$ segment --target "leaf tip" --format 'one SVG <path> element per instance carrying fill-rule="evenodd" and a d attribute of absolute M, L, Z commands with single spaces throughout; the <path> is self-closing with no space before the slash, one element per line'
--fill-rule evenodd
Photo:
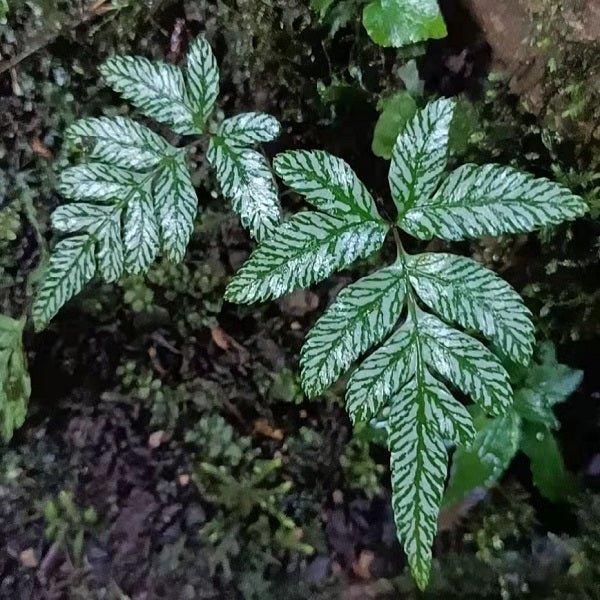
<path fill-rule="evenodd" d="M 98 68 L 100 74 L 106 79 L 112 75 L 115 66 L 119 61 L 120 57 L 117 55 L 110 55 Z"/>
<path fill-rule="evenodd" d="M 241 294 L 241 289 L 238 284 L 235 278 L 227 285 L 223 296 L 226 301 L 232 303 L 243 303 L 243 298 Z"/>
<path fill-rule="evenodd" d="M 301 364 L 301 372 L 300 379 L 302 388 L 304 392 L 308 399 L 312 400 L 321 394 L 323 390 L 314 377 L 310 377 L 307 373 L 305 369 L 303 369 Z"/>
<path fill-rule="evenodd" d="M 426 559 L 422 559 L 411 561 L 410 567 L 412 576 L 419 590 L 422 592 L 427 588 L 430 579 L 431 567 L 431 558 Z"/>
<path fill-rule="evenodd" d="M 38 303 L 40 298 L 36 297 L 34 300 L 31 311 L 32 320 L 34 328 L 35 333 L 39 333 L 47 327 L 48 323 L 48 319 L 44 316 L 42 311 Z"/>

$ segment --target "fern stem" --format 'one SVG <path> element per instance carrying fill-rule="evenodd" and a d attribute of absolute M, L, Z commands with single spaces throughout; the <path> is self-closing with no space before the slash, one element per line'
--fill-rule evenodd
<path fill-rule="evenodd" d="M 416 295 L 410 281 L 406 271 L 407 254 L 404 248 L 400 237 L 399 230 L 394 224 L 392 230 L 397 249 L 398 259 L 402 264 L 404 268 L 404 274 L 406 289 L 406 299 L 409 316 L 416 328 L 417 324 L 417 312 L 418 308 Z M 417 370 L 419 378 L 422 379 L 423 375 L 423 363 L 420 344 L 417 344 Z"/>
<path fill-rule="evenodd" d="M 392 225 L 392 231 L 394 239 L 397 249 L 397 255 L 399 259 L 404 265 L 406 252 L 405 251 L 400 237 L 398 228 L 394 225 Z"/>

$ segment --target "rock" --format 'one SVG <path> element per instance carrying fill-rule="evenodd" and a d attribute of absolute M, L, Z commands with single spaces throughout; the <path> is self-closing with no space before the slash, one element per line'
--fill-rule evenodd
<path fill-rule="evenodd" d="M 492 70 L 506 75 L 509 91 L 521 97 L 521 106 L 537 117 L 541 126 L 556 134 L 587 146 L 592 139 L 600 139 L 598 124 L 600 117 L 600 0 L 475 0 L 460 0 L 481 29 L 492 51 Z"/>
<path fill-rule="evenodd" d="M 581 42 L 597 42 L 600 38 L 600 2 L 597 0 L 589 0 L 575 4 L 566 2 L 563 8 L 563 18 L 568 28 L 566 33 L 568 41 Z"/>
<path fill-rule="evenodd" d="M 534 25 L 531 20 L 529 12 L 521 0 L 504 0 L 500 3 L 496 0 L 463 0 L 463 3 L 481 28 L 492 51 L 492 70 L 501 72 L 509 76 L 511 92 L 518 94 L 533 90 L 543 79 L 546 66 L 546 59 L 540 49 L 532 45 Z"/>

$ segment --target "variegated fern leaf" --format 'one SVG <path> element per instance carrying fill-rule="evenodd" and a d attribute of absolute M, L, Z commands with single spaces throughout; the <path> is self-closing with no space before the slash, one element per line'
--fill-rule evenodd
<path fill-rule="evenodd" d="M 308 396 L 320 394 L 355 363 L 363 358 L 348 380 L 346 406 L 354 422 L 385 418 L 391 462 L 393 504 L 398 534 L 417 584 L 424 589 L 429 577 L 438 513 L 447 473 L 446 441 L 467 446 L 476 435 L 470 413 L 451 393 L 456 389 L 473 399 L 489 416 L 503 415 L 513 403 L 509 377 L 499 359 L 479 339 L 457 328 L 479 333 L 513 361 L 526 365 L 531 358 L 534 332 L 530 314 L 517 293 L 500 278 L 471 259 L 449 254 L 406 254 L 400 239 L 398 228 L 424 240 L 434 237 L 450 240 L 522 232 L 577 217 L 586 211 L 585 203 L 562 186 L 500 165 L 465 165 L 445 177 L 449 134 L 454 108 L 453 100 L 442 99 L 431 103 L 416 115 L 396 141 L 388 180 L 399 217 L 391 224 L 379 215 L 373 197 L 345 162 L 322 151 L 295 151 L 276 156 L 273 167 L 286 184 L 305 197 L 316 210 L 299 213 L 278 227 L 255 251 L 227 287 L 226 299 L 244 304 L 274 298 L 325 279 L 328 275 L 378 251 L 391 231 L 399 248 L 396 262 L 344 288 L 309 333 L 301 353 L 301 380 Z"/>
<path fill-rule="evenodd" d="M 85 163 L 64 170 L 59 177 L 58 191 L 71 202 L 59 207 L 52 216 L 53 229 L 65 236 L 55 246 L 32 308 L 36 329 L 42 329 L 64 304 L 97 275 L 107 282 L 117 281 L 124 273 L 144 274 L 159 254 L 174 263 L 182 260 L 193 231 L 198 203 L 187 165 L 186 148 L 177 148 L 145 126 L 128 118 L 118 116 L 85 119 L 75 122 L 65 133 L 65 139 L 85 157 Z M 169 126 L 175 134 L 205 136 L 209 145 L 207 159 L 215 171 L 220 188 L 253 236 L 260 240 L 280 222 L 280 211 L 276 186 L 267 159 L 252 146 L 278 137 L 280 126 L 274 117 L 260 113 L 244 113 L 214 125 L 210 120 L 219 92 L 219 72 L 215 58 L 207 41 L 201 36 L 191 45 L 184 68 L 133 56 L 113 56 L 102 65 L 101 72 L 106 82 L 146 116 Z"/>

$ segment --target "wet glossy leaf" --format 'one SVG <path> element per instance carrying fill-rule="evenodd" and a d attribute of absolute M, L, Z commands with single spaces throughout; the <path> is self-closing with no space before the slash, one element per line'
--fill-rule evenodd
<path fill-rule="evenodd" d="M 447 163 L 449 133 L 455 104 L 453 100 L 441 99 L 430 103 L 410 120 L 403 131 L 398 137 L 393 149 L 389 177 L 389 181 L 392 197 L 398 210 L 399 218 L 398 222 L 402 227 L 402 217 L 410 208 L 431 196 L 439 185 Z"/>
<path fill-rule="evenodd" d="M 522 432 L 521 449 L 529 457 L 534 484 L 542 494 L 552 502 L 566 501 L 576 490 L 575 479 L 566 469 L 559 446 L 555 437 L 549 428 L 538 424 L 524 422 Z"/>
<path fill-rule="evenodd" d="M 393 149 L 399 134 L 403 131 L 407 123 L 415 116 L 417 108 L 416 103 L 411 94 L 405 91 L 402 91 L 382 101 L 378 107 L 381 113 L 375 126 L 372 145 L 372 150 L 375 155 L 387 159 L 391 158 Z"/>
<path fill-rule="evenodd" d="M 557 428 L 558 424 L 552 408 L 557 404 L 565 402 L 581 383 L 583 376 L 583 372 L 558 363 L 554 347 L 549 341 L 537 347 L 532 364 L 522 372 L 522 379 L 519 383 L 515 396 L 514 407 L 523 418 L 533 422 L 553 428 Z"/>
<path fill-rule="evenodd" d="M 363 14 L 363 23 L 373 41 L 384 47 L 400 47 L 419 42 L 432 38 L 437 39 L 445 37 L 447 33 L 446 26 L 438 5 L 437 0 L 374 0 L 365 7 Z"/>
<path fill-rule="evenodd" d="M 199 36 L 191 44 L 187 54 L 186 63 L 186 79 L 189 105 L 193 114 L 192 118 L 195 130 L 199 132 L 205 130 L 205 125 L 213 110 L 219 93 L 219 71 L 216 59 L 210 46 L 204 37 Z"/>
<path fill-rule="evenodd" d="M 447 240 L 460 240 L 488 235 L 528 232 L 545 226 L 554 225 L 567 220 L 572 220 L 586 212 L 587 208 L 583 201 L 561 185 L 545 179 L 538 179 L 509 167 L 491 164 L 482 166 L 467 164 L 457 169 L 447 177 L 433 196 L 422 196 L 403 214 L 399 222 L 401 227 L 419 239 L 429 239 L 434 236 Z"/>
<path fill-rule="evenodd" d="M 279 297 L 296 289 L 307 287 L 326 278 L 332 273 L 349 265 L 359 258 L 363 258 L 380 249 L 388 230 L 388 226 L 377 221 L 357 222 L 347 222 L 329 215 L 311 212 L 305 212 L 296 215 L 279 226 L 254 252 L 230 283 L 225 294 L 227 300 L 240 303 L 250 303 Z"/>
<path fill-rule="evenodd" d="M 145 115 L 169 126 L 177 133 L 182 134 L 202 133 L 202 128 L 196 125 L 194 111 L 190 106 L 183 73 L 178 67 L 161 62 L 152 62 L 141 56 L 112 56 L 100 67 L 100 71 L 106 82 L 125 99 L 129 101 Z"/>
<path fill-rule="evenodd" d="M 310 5 L 311 9 L 319 13 L 321 20 L 327 13 L 336 0 L 310 0 Z"/>
<path fill-rule="evenodd" d="M 479 487 L 487 488 L 492 486 L 500 477 L 513 459 L 519 447 L 521 432 L 521 420 L 514 411 L 510 411 L 505 415 L 491 419 L 487 418 L 481 411 L 472 409 L 475 427 L 477 432 L 470 448 L 458 448 L 453 455 L 450 479 L 445 493 L 444 504 L 449 505 L 462 501 L 466 494 Z"/>

